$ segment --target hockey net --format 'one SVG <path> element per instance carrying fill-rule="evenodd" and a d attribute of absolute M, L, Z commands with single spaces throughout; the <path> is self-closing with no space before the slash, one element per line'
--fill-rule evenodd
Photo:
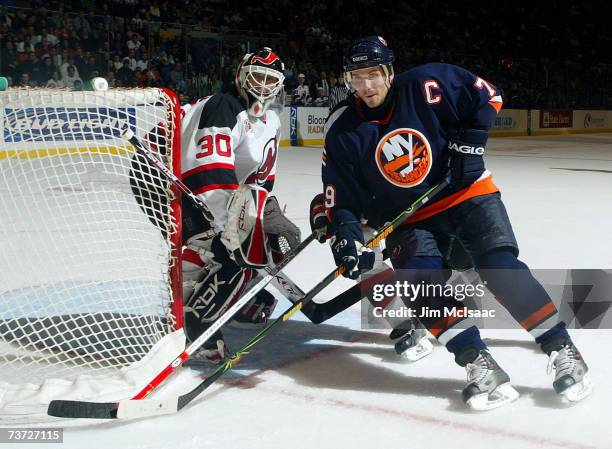
<path fill-rule="evenodd" d="M 140 160 L 129 143 L 120 138 L 120 128 L 125 124 L 175 172 L 180 172 L 180 107 L 173 92 L 163 89 L 112 89 L 106 92 L 35 89 L 11 89 L 0 93 L 0 305 L 0 423 L 45 421 L 48 402 L 53 398 L 110 401 L 131 397 L 184 349 L 180 279 L 180 195 L 165 178 Z"/>

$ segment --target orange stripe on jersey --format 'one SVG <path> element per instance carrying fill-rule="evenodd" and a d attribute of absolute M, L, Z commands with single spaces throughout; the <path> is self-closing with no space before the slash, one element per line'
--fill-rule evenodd
<path fill-rule="evenodd" d="M 478 196 L 498 192 L 499 188 L 492 182 L 492 176 L 487 177 L 474 183 L 466 188 L 452 194 L 432 204 L 421 209 L 412 215 L 407 221 L 407 223 L 412 223 L 420 221 L 436 215 L 469 199 Z"/>
<path fill-rule="evenodd" d="M 504 103 L 500 102 L 489 101 L 488 104 L 492 106 L 498 114 L 501 109 Z"/>
<path fill-rule="evenodd" d="M 465 318 L 461 316 L 457 315 L 452 315 L 445 318 L 436 322 L 430 327 L 428 327 L 429 332 L 436 338 L 437 338 L 444 332 L 449 329 L 455 324 L 460 321 L 461 321 Z"/>
<path fill-rule="evenodd" d="M 521 326 L 528 331 L 532 330 L 537 325 L 556 313 L 557 313 L 556 307 L 552 301 L 550 301 L 528 317 L 521 322 Z"/>

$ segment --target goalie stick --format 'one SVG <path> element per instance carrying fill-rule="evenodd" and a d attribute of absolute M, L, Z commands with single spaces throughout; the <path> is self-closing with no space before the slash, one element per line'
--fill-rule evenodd
<path fill-rule="evenodd" d="M 334 280 L 344 272 L 344 267 L 340 266 L 330 273 L 304 296 L 289 308 L 280 316 L 266 326 L 243 346 L 224 360 L 208 377 L 192 390 L 182 395 L 160 400 L 153 399 L 140 401 L 134 400 L 124 400 L 112 403 L 101 403 L 82 401 L 70 401 L 54 400 L 49 407 L 49 414 L 53 416 L 72 418 L 118 419 L 134 419 L 152 416 L 176 413 L 192 401 L 211 385 L 226 372 L 232 369 L 244 354 L 245 355 L 278 324 L 288 320 L 298 311 Z M 448 186 L 448 180 L 444 179 L 439 184 L 435 185 L 389 223 L 380 228 L 374 237 L 366 242 L 364 246 L 371 249 L 376 246 L 400 225 L 438 193 Z M 306 239 L 312 241 L 314 237 L 314 232 Z M 285 258 L 279 263 L 283 264 Z"/>

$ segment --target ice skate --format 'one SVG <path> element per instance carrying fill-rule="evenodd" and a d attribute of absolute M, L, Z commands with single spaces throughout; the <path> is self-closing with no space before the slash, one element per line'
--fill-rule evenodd
<path fill-rule="evenodd" d="M 517 391 L 510 385 L 510 379 L 508 375 L 504 370 L 500 368 L 487 349 L 479 350 L 473 348 L 469 348 L 457 357 L 457 362 L 466 368 L 468 385 L 462 390 L 462 396 L 465 403 L 473 410 L 482 411 L 493 409 L 507 404 L 517 399 L 519 395 Z"/>
<path fill-rule="evenodd" d="M 389 337 L 393 340 L 397 340 L 394 346 L 395 352 L 403 358 L 412 363 L 417 361 L 432 353 L 434 347 L 427 337 L 427 332 L 418 320 L 407 320 L 392 330 Z"/>
<path fill-rule="evenodd" d="M 555 377 L 553 384 L 555 392 L 569 402 L 576 402 L 580 401 L 592 393 L 593 385 L 588 373 L 588 367 L 578 350 L 570 338 L 560 337 L 555 339 L 548 344 L 544 345 L 543 348 L 549 355 L 549 360 L 547 368 L 548 375 L 555 369 Z"/>
<path fill-rule="evenodd" d="M 235 315 L 233 319 L 229 324 L 232 327 L 238 328 L 253 327 L 264 327 L 275 309 L 278 300 L 270 293 L 266 290 L 262 290 Z"/>
<path fill-rule="evenodd" d="M 196 368 L 207 368 L 217 364 L 223 360 L 229 353 L 229 350 L 220 331 L 218 331 L 193 354 L 185 361 L 185 366 Z"/>

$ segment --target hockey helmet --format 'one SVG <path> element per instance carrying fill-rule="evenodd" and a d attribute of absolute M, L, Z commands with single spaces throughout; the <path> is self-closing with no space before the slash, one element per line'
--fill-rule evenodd
<path fill-rule="evenodd" d="M 379 36 L 369 36 L 359 39 L 353 42 L 345 54 L 343 67 L 344 71 L 345 82 L 348 88 L 352 90 L 351 85 L 351 72 L 356 70 L 373 67 L 382 67 L 383 71 L 387 77 L 392 73 L 392 65 L 395 59 L 393 51 L 389 48 L 385 39 Z"/>
<path fill-rule="evenodd" d="M 283 93 L 284 71 L 284 65 L 280 58 L 268 46 L 262 49 L 245 55 L 236 72 L 236 85 L 240 94 L 247 101 L 247 110 L 249 114 L 255 117 L 261 117 L 265 112 L 277 99 Z"/>

